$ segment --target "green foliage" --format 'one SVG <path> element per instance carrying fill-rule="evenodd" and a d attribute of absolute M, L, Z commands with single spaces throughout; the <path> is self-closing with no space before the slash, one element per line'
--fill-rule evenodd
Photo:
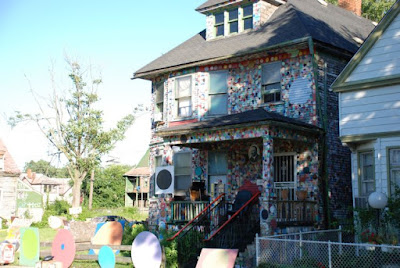
<path fill-rule="evenodd" d="M 391 7 L 396 1 L 397 0 L 363 0 L 362 3 L 362 16 L 369 19 L 373 21 L 379 22 L 388 11 Z M 327 0 L 327 2 L 336 5 L 338 5 L 338 0 Z"/>
<path fill-rule="evenodd" d="M 61 168 L 57 168 L 53 166 L 48 162 L 44 160 L 35 161 L 31 160 L 30 162 L 25 163 L 24 169 L 26 173 L 29 168 L 33 172 L 34 172 L 46 175 L 47 177 L 54 178 L 69 178 L 70 176 L 66 167 Z"/>
<path fill-rule="evenodd" d="M 14 125 L 23 121 L 31 121 L 35 122 L 44 135 L 55 148 L 57 152 L 64 155 L 68 162 L 67 168 L 74 182 L 73 197 L 73 207 L 79 206 L 82 181 L 86 176 L 99 162 L 101 157 L 110 151 L 116 142 L 122 140 L 127 129 L 132 125 L 135 117 L 131 114 L 121 119 L 113 129 L 105 130 L 103 122 L 103 111 L 95 109 L 96 103 L 99 99 L 97 93 L 97 88 L 101 83 L 101 79 L 92 79 L 92 74 L 91 70 L 82 69 L 78 63 L 66 59 L 70 69 L 71 88 L 68 92 L 68 96 L 60 96 L 55 88 L 53 95 L 49 98 L 45 104 L 39 102 L 35 95 L 33 94 L 38 104 L 41 113 L 37 114 L 23 114 L 17 111 L 15 116 L 9 119 L 9 124 Z M 47 105 L 49 109 L 43 109 Z"/>
<path fill-rule="evenodd" d="M 37 223 L 33 223 L 32 226 L 35 227 L 41 228 L 46 227 L 48 227 L 48 218 L 51 216 L 62 216 L 68 219 L 71 217 L 68 213 L 68 210 L 70 206 L 67 201 L 61 200 L 56 200 L 54 203 L 50 204 L 46 207 L 41 221 Z"/>
<path fill-rule="evenodd" d="M 124 206 L 125 196 L 125 178 L 122 176 L 132 167 L 123 165 L 114 165 L 106 168 L 97 168 L 95 172 L 95 177 L 93 185 L 93 197 L 92 208 L 99 208 L 104 207 L 111 208 L 120 207 Z M 90 176 L 85 179 L 84 187 L 85 203 L 89 202 L 88 201 L 90 186 Z"/>
<path fill-rule="evenodd" d="M 144 231 L 148 231 L 148 229 L 146 225 L 142 224 L 134 224 L 131 226 L 128 225 L 130 224 L 126 224 L 124 230 L 123 236 L 122 245 L 131 245 L 138 234 Z"/>
<path fill-rule="evenodd" d="M 392 195 L 388 200 L 387 211 L 386 210 L 385 220 L 386 222 L 390 222 L 393 226 L 400 230 L 400 188 L 396 186 L 395 191 Z"/>
<path fill-rule="evenodd" d="M 166 267 L 177 268 L 178 266 L 178 244 L 177 239 L 171 240 L 173 241 L 168 241 L 167 238 L 174 236 L 174 232 L 165 230 L 164 229 L 159 231 L 161 232 L 160 233 L 163 238 L 160 242 L 161 245 L 164 251 L 166 260 Z"/>

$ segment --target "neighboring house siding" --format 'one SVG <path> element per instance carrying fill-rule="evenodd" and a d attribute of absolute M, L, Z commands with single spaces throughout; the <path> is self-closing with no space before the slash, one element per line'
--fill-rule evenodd
<path fill-rule="evenodd" d="M 340 136 L 359 135 L 373 133 L 380 133 L 385 132 L 400 131 L 400 123 L 399 119 L 400 115 L 400 85 L 386 87 L 373 89 L 361 90 L 349 92 L 342 92 L 340 95 L 341 106 L 340 131 Z"/>
<path fill-rule="evenodd" d="M 16 210 L 16 204 L 17 182 L 18 177 L 11 177 L 7 176 L 5 177 L 1 177 L 0 180 L 0 192 L 1 190 L 0 197 L 0 217 L 9 219 L 11 216 L 15 216 Z"/>
<path fill-rule="evenodd" d="M 363 59 L 352 73 L 347 79 L 346 82 L 356 81 L 366 79 L 381 78 L 379 77 L 400 74 L 400 16 L 397 16 L 395 19 Z"/>

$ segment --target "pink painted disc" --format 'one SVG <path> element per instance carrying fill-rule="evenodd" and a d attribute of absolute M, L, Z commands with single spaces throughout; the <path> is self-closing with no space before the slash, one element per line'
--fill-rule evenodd
<path fill-rule="evenodd" d="M 63 267 L 65 268 L 69 267 L 72 263 L 74 259 L 76 250 L 75 242 L 72 234 L 69 230 L 63 229 L 59 229 L 53 241 L 52 248 L 52 256 L 54 256 L 54 261 L 58 261 L 63 263 Z"/>

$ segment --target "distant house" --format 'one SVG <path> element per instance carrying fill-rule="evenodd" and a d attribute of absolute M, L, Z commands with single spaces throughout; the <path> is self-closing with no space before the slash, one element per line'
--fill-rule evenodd
<path fill-rule="evenodd" d="M 394 193 L 395 187 L 400 185 L 400 15 L 400 2 L 397 1 L 354 56 L 332 86 L 333 90 L 339 94 L 340 119 L 339 124 L 341 141 L 351 149 L 352 177 L 353 186 L 354 206 L 359 207 L 367 207 L 367 199 L 370 193 L 375 191 L 382 192 L 390 196 Z"/>
<path fill-rule="evenodd" d="M 16 212 L 17 208 L 16 204 L 17 196 L 17 183 L 20 173 L 21 173 L 13 159 L 7 148 L 0 138 L 0 217 L 8 219 L 12 216 L 16 216 Z"/>
<path fill-rule="evenodd" d="M 70 184 L 71 180 L 70 178 L 50 178 L 42 174 L 37 174 L 29 169 L 28 168 L 27 173 L 20 174 L 20 180 L 25 183 L 29 185 L 36 191 L 42 194 L 44 204 L 50 203 L 54 203 L 55 200 L 64 200 L 71 204 L 72 202 L 72 185 Z"/>
<path fill-rule="evenodd" d="M 125 207 L 136 207 L 143 211 L 148 211 L 149 203 L 150 176 L 149 159 L 149 149 L 139 162 L 137 166 L 133 168 L 123 175 L 126 179 L 125 196 Z"/>

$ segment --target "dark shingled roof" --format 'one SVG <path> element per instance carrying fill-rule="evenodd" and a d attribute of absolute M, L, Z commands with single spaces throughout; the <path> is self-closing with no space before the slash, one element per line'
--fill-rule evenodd
<path fill-rule="evenodd" d="M 307 37 L 312 37 L 314 40 L 329 44 L 352 53 L 356 52 L 359 46 L 354 37 L 365 40 L 374 27 L 371 21 L 357 16 L 351 12 L 336 6 L 329 4 L 326 6 L 321 5 L 317 0 L 289 0 L 286 4 L 280 6 L 266 23 L 262 25 L 259 29 L 236 35 L 208 41 L 205 40 L 205 30 L 197 34 L 183 43 L 140 69 L 135 73 L 135 77 L 144 77 L 148 72 L 157 71 L 161 71 L 166 68 L 174 67 L 177 68 L 181 65 L 194 63 L 212 59 L 217 59 L 221 57 L 240 55 L 251 53 L 256 49 L 266 48 L 284 43 L 290 41 Z"/>
<path fill-rule="evenodd" d="M 164 136 L 177 132 L 187 131 L 206 130 L 210 128 L 217 128 L 227 126 L 232 126 L 250 123 L 271 122 L 280 122 L 298 126 L 311 130 L 317 131 L 320 129 L 313 125 L 302 122 L 302 121 L 287 117 L 277 113 L 267 111 L 261 107 L 257 109 L 251 110 L 240 113 L 233 114 L 214 118 L 209 120 L 175 126 L 159 130 L 157 133 Z"/>
<path fill-rule="evenodd" d="M 198 10 L 199 10 L 210 7 L 220 4 L 227 2 L 229 2 L 229 0 L 209 0 L 207 1 L 195 9 Z"/>

